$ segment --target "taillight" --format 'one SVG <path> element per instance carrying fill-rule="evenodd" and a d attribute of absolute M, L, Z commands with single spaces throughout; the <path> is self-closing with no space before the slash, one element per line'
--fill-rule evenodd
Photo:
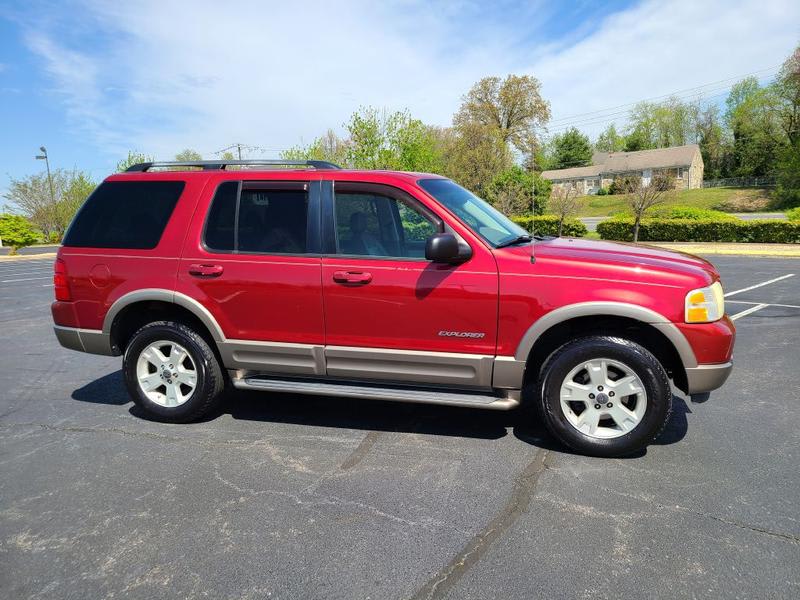
<path fill-rule="evenodd" d="M 55 297 L 56 301 L 71 301 L 72 299 L 67 276 L 66 265 L 64 261 L 60 259 L 57 259 L 54 264 L 54 276 L 53 281 L 54 285 Z"/>

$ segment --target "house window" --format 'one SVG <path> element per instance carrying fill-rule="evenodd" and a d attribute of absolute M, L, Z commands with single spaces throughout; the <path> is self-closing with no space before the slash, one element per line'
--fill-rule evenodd
<path fill-rule="evenodd" d="M 586 182 L 586 187 L 589 188 L 595 188 L 599 187 L 599 180 L 597 179 L 587 179 Z"/>
<path fill-rule="evenodd" d="M 678 168 L 677 171 L 677 178 L 679 178 L 679 179 L 683 177 L 683 168 Z"/>

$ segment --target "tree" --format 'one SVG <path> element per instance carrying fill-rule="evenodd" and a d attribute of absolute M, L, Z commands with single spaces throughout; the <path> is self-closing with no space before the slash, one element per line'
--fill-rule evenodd
<path fill-rule="evenodd" d="M 589 138 L 573 127 L 562 134 L 554 136 L 552 144 L 552 168 L 559 169 L 588 165 L 591 161 L 592 153 L 592 147 Z"/>
<path fill-rule="evenodd" d="M 145 162 L 154 162 L 154 157 L 147 155 L 134 150 L 129 150 L 126 158 L 122 159 L 117 163 L 116 170 L 118 172 L 123 172 L 133 165 Z"/>
<path fill-rule="evenodd" d="M 634 215 L 634 224 L 633 241 L 637 243 L 641 221 L 647 210 L 665 200 L 669 194 L 674 193 L 674 181 L 665 176 L 654 176 L 646 186 L 639 177 L 631 177 L 627 179 L 625 191 L 627 195 L 626 200 Z"/>
<path fill-rule="evenodd" d="M 21 211 L 42 233 L 46 241 L 60 241 L 60 240 L 78 208 L 96 185 L 87 174 L 79 170 L 68 171 L 61 169 L 56 169 L 51 172 L 53 187 L 52 196 L 47 175 L 43 173 L 31 175 L 21 179 L 12 179 L 5 197 L 18 207 Z"/>
<path fill-rule="evenodd" d="M 682 102 L 675 96 L 660 103 L 644 102 L 637 103 L 630 112 L 629 116 L 628 133 L 626 137 L 626 151 L 671 147 L 692 143 L 696 141 L 697 120 L 700 109 L 698 103 Z"/>
<path fill-rule="evenodd" d="M 603 152 L 618 152 L 625 149 L 625 140 L 623 136 L 618 133 L 614 124 L 612 122 L 604 131 L 599 134 L 594 146 L 596 150 Z"/>
<path fill-rule="evenodd" d="M 204 160 L 203 159 L 202 155 L 198 152 L 192 149 L 186 149 L 183 150 L 175 155 L 175 160 L 181 162 L 191 162 Z"/>
<path fill-rule="evenodd" d="M 509 75 L 504 79 L 497 77 L 486 77 L 477 82 L 463 98 L 461 106 L 454 117 L 454 124 L 457 128 L 468 123 L 478 124 L 496 132 L 503 143 L 511 145 L 523 152 L 530 149 L 530 139 L 535 129 L 545 124 L 550 119 L 550 110 L 549 103 L 542 99 L 540 92 L 541 85 L 536 77 Z"/>
<path fill-rule="evenodd" d="M 730 148 L 725 136 L 725 132 L 719 117 L 719 108 L 715 105 L 710 105 L 700 113 L 697 125 L 698 135 L 698 141 L 704 165 L 704 176 L 708 179 L 715 179 L 724 177 L 729 169 Z"/>
<path fill-rule="evenodd" d="M 334 131 L 329 129 L 326 134 L 321 137 L 316 139 L 308 146 L 297 146 L 281 153 L 281 157 L 285 160 L 320 160 L 327 161 L 344 166 L 348 166 L 347 145 L 347 141 L 340 138 Z"/>
<path fill-rule="evenodd" d="M 800 206 L 800 45 L 781 67 L 775 83 L 775 96 L 777 100 L 778 117 L 782 128 L 786 135 L 788 142 L 779 154 L 776 194 L 782 205 L 787 207 Z"/>
<path fill-rule="evenodd" d="M 556 215 L 559 220 L 557 236 L 561 237 L 563 229 L 563 224 L 566 219 L 577 214 L 581 206 L 583 199 L 579 196 L 577 188 L 570 185 L 559 185 L 553 188 L 548 205 L 549 212 Z"/>
<path fill-rule="evenodd" d="M 500 173 L 510 168 L 513 163 L 510 150 L 500 135 L 497 129 L 473 122 L 466 122 L 448 131 L 443 135 L 442 144 L 444 148 L 443 169 L 445 175 L 482 197 L 486 196 L 489 183 Z"/>
<path fill-rule="evenodd" d="M 726 102 L 727 108 L 725 117 L 733 138 L 732 160 L 733 175 L 741 177 L 761 176 L 773 174 L 779 156 L 787 141 L 779 120 L 776 108 L 777 98 L 772 87 L 762 88 L 755 77 L 745 79 L 733 86 Z"/>
<path fill-rule="evenodd" d="M 542 214 L 550 194 L 551 182 L 545 180 L 537 173 L 532 173 L 517 165 L 513 165 L 512 167 L 496 175 L 486 187 L 486 199 L 496 208 L 508 216 L 530 214 L 533 208 L 534 214 Z M 535 203 L 533 203 L 534 195 L 535 189 Z"/>
<path fill-rule="evenodd" d="M 5 213 L 7 214 L 0 214 L 0 240 L 3 244 L 11 247 L 10 254 L 15 255 L 20 248 L 29 246 L 38 241 L 38 237 L 30 222 L 24 216 Z"/>

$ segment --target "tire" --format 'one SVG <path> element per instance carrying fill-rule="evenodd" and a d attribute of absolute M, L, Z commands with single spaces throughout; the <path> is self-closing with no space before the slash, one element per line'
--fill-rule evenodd
<path fill-rule="evenodd" d="M 550 432 L 563 444 L 580 453 L 600 457 L 624 456 L 640 451 L 657 438 L 670 420 L 672 392 L 666 371 L 657 359 L 644 347 L 629 340 L 608 336 L 592 336 L 577 339 L 564 345 L 551 356 L 543 369 L 536 395 L 537 408 Z"/>
<path fill-rule="evenodd" d="M 192 422 L 199 419 L 217 407 L 222 400 L 225 387 L 225 378 L 218 359 L 207 341 L 193 329 L 181 323 L 168 321 L 160 321 L 145 325 L 134 334 L 126 349 L 123 360 L 123 369 L 126 386 L 135 404 L 150 418 L 160 421 L 178 423 Z"/>

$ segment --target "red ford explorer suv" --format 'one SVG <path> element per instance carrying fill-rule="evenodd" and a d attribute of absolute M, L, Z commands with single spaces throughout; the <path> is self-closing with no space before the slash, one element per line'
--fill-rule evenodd
<path fill-rule="evenodd" d="M 623 455 L 639 450 L 656 438 L 671 417 L 672 384 L 689 395 L 721 387 L 730 372 L 735 329 L 725 313 L 720 277 L 711 264 L 697 257 L 648 247 L 573 239 L 531 238 L 528 233 L 473 194 L 444 177 L 419 173 L 343 170 L 328 162 L 231 162 L 143 163 L 106 179 L 86 201 L 68 231 L 55 264 L 55 297 L 52 312 L 58 341 L 67 348 L 103 355 L 122 355 L 125 383 L 135 403 L 152 418 L 175 422 L 193 421 L 219 405 L 226 387 L 506 410 L 530 402 L 555 437 L 578 452 L 601 456 Z"/>

